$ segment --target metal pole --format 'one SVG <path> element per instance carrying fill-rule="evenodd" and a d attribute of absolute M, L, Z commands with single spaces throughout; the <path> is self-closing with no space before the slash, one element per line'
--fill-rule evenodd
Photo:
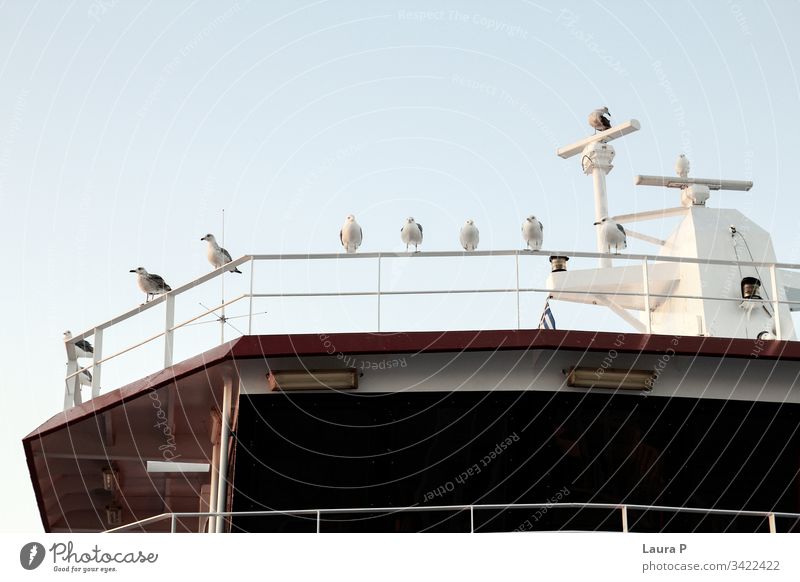
<path fill-rule="evenodd" d="M 249 302 L 248 329 L 248 335 L 252 335 L 252 328 L 253 306 L 253 295 L 254 273 L 254 260 L 251 256 L 250 263 L 250 279 Z"/>
<path fill-rule="evenodd" d="M 769 513 L 768 516 L 769 529 L 770 533 L 777 533 L 775 517 L 775 513 Z"/>
<path fill-rule="evenodd" d="M 644 296 L 643 295 L 644 305 L 646 329 L 647 334 L 652 334 L 651 305 L 650 299 L 649 276 L 648 262 L 646 258 L 642 262 L 643 288 Z"/>
<path fill-rule="evenodd" d="M 233 381 L 231 377 L 226 377 L 224 381 L 223 406 L 221 422 L 220 454 L 219 463 L 219 477 L 216 512 L 223 513 L 226 509 L 226 488 L 228 457 L 228 441 L 230 434 L 230 424 L 232 393 L 232 385 Z M 217 520 L 216 527 L 217 533 L 223 533 L 224 518 L 220 516 Z"/>
<path fill-rule="evenodd" d="M 173 512 L 171 515 L 171 520 L 170 533 L 175 533 L 176 531 L 176 516 Z"/>
<path fill-rule="evenodd" d="M 770 270 L 772 299 L 773 313 L 774 313 L 773 317 L 775 329 L 776 340 L 782 340 L 781 320 L 779 308 L 780 309 L 779 287 L 777 281 L 777 271 L 776 267 L 773 263 L 769 268 Z"/>
<path fill-rule="evenodd" d="M 520 330 L 521 328 L 520 303 L 520 296 L 519 273 L 519 254 L 516 254 L 515 257 L 516 279 L 516 297 L 517 319 L 517 329 Z"/>
<path fill-rule="evenodd" d="M 604 218 L 608 218 L 606 175 L 613 167 L 612 163 L 615 153 L 613 146 L 603 142 L 593 142 L 584 147 L 582 154 L 582 166 L 585 174 L 592 173 L 595 207 L 595 222 L 599 223 Z M 596 224 L 596 238 L 598 251 L 602 253 L 605 246 L 603 236 L 603 224 Z M 599 267 L 611 267 L 611 258 L 602 257 L 599 260 Z"/>
<path fill-rule="evenodd" d="M 98 363 L 102 358 L 103 330 L 100 328 L 95 328 L 94 335 L 94 343 L 92 375 L 92 398 L 99 396 L 101 379 L 101 368 L 102 364 Z"/>
<path fill-rule="evenodd" d="M 622 521 L 622 527 L 623 533 L 629 533 L 628 524 L 627 506 L 623 505 L 622 507 L 621 505 Z"/>
<path fill-rule="evenodd" d="M 318 509 L 316 512 L 316 533 L 320 533 L 321 523 L 321 513 Z"/>
<path fill-rule="evenodd" d="M 166 311 L 165 322 L 165 331 L 164 368 L 171 367 L 173 362 L 174 344 L 174 329 L 175 296 L 168 292 L 165 302 Z"/>
<path fill-rule="evenodd" d="M 474 510 L 472 505 L 469 506 L 470 514 L 470 533 L 474 533 Z"/>
<path fill-rule="evenodd" d="M 381 261 L 382 263 L 380 254 L 378 257 L 377 288 L 377 331 L 380 332 L 381 330 Z"/>
<path fill-rule="evenodd" d="M 212 454 L 211 481 L 209 495 L 209 512 L 212 512 L 216 510 L 217 502 L 217 492 L 219 480 L 219 442 L 213 443 Z M 208 533 L 216 533 L 216 517 L 209 514 L 208 523 Z"/>

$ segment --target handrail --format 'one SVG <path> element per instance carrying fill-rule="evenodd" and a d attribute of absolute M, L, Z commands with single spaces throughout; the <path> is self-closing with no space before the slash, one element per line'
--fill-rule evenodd
<path fill-rule="evenodd" d="M 319 521 L 322 516 L 327 515 L 362 513 L 382 513 L 389 514 L 407 512 L 422 512 L 426 511 L 443 512 L 447 511 L 456 512 L 470 511 L 472 519 L 474 510 L 539 509 L 599 509 L 620 510 L 625 514 L 629 511 L 661 511 L 675 513 L 695 513 L 707 515 L 720 515 L 736 517 L 757 517 L 768 518 L 774 521 L 775 517 L 800 520 L 800 513 L 748 510 L 742 510 L 651 505 L 580 502 L 566 502 L 562 503 L 477 504 L 462 505 L 379 507 L 279 510 L 232 511 L 218 512 L 166 512 L 105 531 L 104 533 L 116 533 L 168 519 L 172 521 L 173 531 L 176 519 L 183 518 L 226 517 L 288 516 L 313 515 Z"/>
<path fill-rule="evenodd" d="M 648 262 L 768 268 L 772 280 L 771 299 L 748 299 L 751 306 L 770 304 L 776 313 L 781 304 L 792 307 L 800 305 L 800 300 L 779 299 L 777 281 L 777 268 L 800 269 L 800 264 L 708 259 L 640 254 L 619 254 L 585 251 L 531 250 L 488 250 L 475 252 L 452 251 L 409 252 L 335 253 L 254 254 L 243 256 L 146 303 L 73 336 L 65 342 L 68 358 L 68 372 L 66 376 L 65 409 L 80 403 L 80 374 L 89 369 L 93 370 L 92 389 L 93 397 L 99 394 L 101 365 L 106 362 L 160 338 L 165 337 L 164 356 L 164 367 L 172 366 L 174 337 L 173 332 L 203 317 L 245 298 L 249 299 L 248 332 L 252 334 L 253 298 L 354 297 L 377 297 L 377 331 L 381 331 L 381 297 L 448 294 L 454 295 L 516 293 L 517 324 L 520 328 L 520 296 L 524 293 L 541 293 L 583 296 L 642 297 L 645 308 L 650 307 L 650 300 L 666 298 L 731 302 L 743 302 L 739 297 L 719 297 L 683 294 L 653 293 L 650 289 L 648 274 Z M 383 260 L 399 258 L 407 259 L 438 258 L 444 257 L 515 257 L 516 283 L 513 287 L 466 289 L 386 290 L 381 283 L 381 265 Z M 374 290 L 260 293 L 253 289 L 255 263 L 266 261 L 359 260 L 377 259 L 378 280 Z M 568 256 L 572 258 L 605 258 L 626 261 L 641 261 L 641 265 L 624 265 L 630 268 L 643 270 L 642 291 L 602 291 L 519 286 L 520 257 L 547 257 L 555 255 Z M 174 325 L 175 297 L 216 278 L 223 276 L 232 269 L 250 262 L 250 291 Z M 105 357 L 102 354 L 102 333 L 109 327 L 162 304 L 166 304 L 166 320 L 163 330 Z M 79 366 L 74 348 L 78 341 L 94 336 L 96 347 L 91 364 Z M 775 327 L 777 339 L 782 339 L 779 317 Z M 643 330 L 651 331 L 651 322 L 649 316 Z"/>

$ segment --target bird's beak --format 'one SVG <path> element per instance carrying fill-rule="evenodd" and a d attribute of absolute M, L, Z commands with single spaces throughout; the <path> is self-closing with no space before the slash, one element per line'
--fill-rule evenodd
<path fill-rule="evenodd" d="M 599 222 L 594 222 L 593 225 L 598 225 L 602 223 Z"/>
<path fill-rule="evenodd" d="M 203 238 L 199 239 L 202 241 L 206 240 L 204 236 Z"/>
<path fill-rule="evenodd" d="M 128 272 L 134 273 L 137 271 L 135 270 L 131 270 Z"/>

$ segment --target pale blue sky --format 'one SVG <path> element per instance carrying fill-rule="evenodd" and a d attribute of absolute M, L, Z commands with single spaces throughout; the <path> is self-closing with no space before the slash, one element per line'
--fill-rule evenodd
<path fill-rule="evenodd" d="M 545 248 L 594 250 L 591 180 L 580 173 L 577 162 L 558 159 L 553 150 L 587 134 L 586 115 L 593 108 L 607 104 L 617 122 L 637 117 L 643 130 L 617 143 L 616 167 L 608 179 L 612 214 L 677 205 L 676 194 L 632 187 L 634 173 L 671 173 L 678 152 L 690 156 L 694 175 L 754 180 L 753 192 L 716 194 L 709 205 L 735 206 L 772 231 L 779 260 L 800 262 L 795 176 L 800 151 L 798 2 L 447 2 L 344 2 L 24 1 L 0 1 L 0 195 L 8 268 L 0 293 L 5 311 L 2 341 L 4 392 L 11 403 L 0 450 L 7 461 L 3 490 L 10 504 L 0 530 L 33 531 L 41 529 L 19 439 L 61 408 L 65 357 L 60 339 L 63 329 L 82 330 L 141 302 L 129 269 L 141 265 L 178 285 L 208 270 L 199 237 L 219 230 L 221 208 L 226 208 L 226 245 L 233 253 L 338 252 L 338 229 L 346 213 L 354 212 L 365 231 L 364 251 L 401 250 L 398 231 L 405 216 L 412 215 L 425 225 L 425 249 L 456 250 L 458 227 L 472 217 L 481 230 L 481 248 L 520 248 L 519 223 L 532 212 L 546 223 Z M 314 330 L 319 322 L 298 314 L 297 329 Z M 632 242 L 631 251 L 650 251 L 644 243 Z"/>

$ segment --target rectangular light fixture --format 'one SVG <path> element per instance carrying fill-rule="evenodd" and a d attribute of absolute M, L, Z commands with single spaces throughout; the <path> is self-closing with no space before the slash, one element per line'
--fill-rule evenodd
<path fill-rule="evenodd" d="M 157 461 L 147 460 L 147 472 L 150 473 L 207 473 L 210 469 L 210 463 L 181 462 L 169 461 Z"/>
<path fill-rule="evenodd" d="M 616 389 L 650 391 L 653 386 L 656 375 L 652 370 L 642 370 L 630 369 L 574 367 L 567 370 L 567 385 L 570 387 L 604 389 Z"/>
<path fill-rule="evenodd" d="M 296 370 L 271 370 L 267 377 L 270 390 L 275 391 L 314 390 L 354 390 L 358 388 L 358 374 L 356 369 L 352 368 L 334 369 L 314 370 L 310 369 Z"/>

